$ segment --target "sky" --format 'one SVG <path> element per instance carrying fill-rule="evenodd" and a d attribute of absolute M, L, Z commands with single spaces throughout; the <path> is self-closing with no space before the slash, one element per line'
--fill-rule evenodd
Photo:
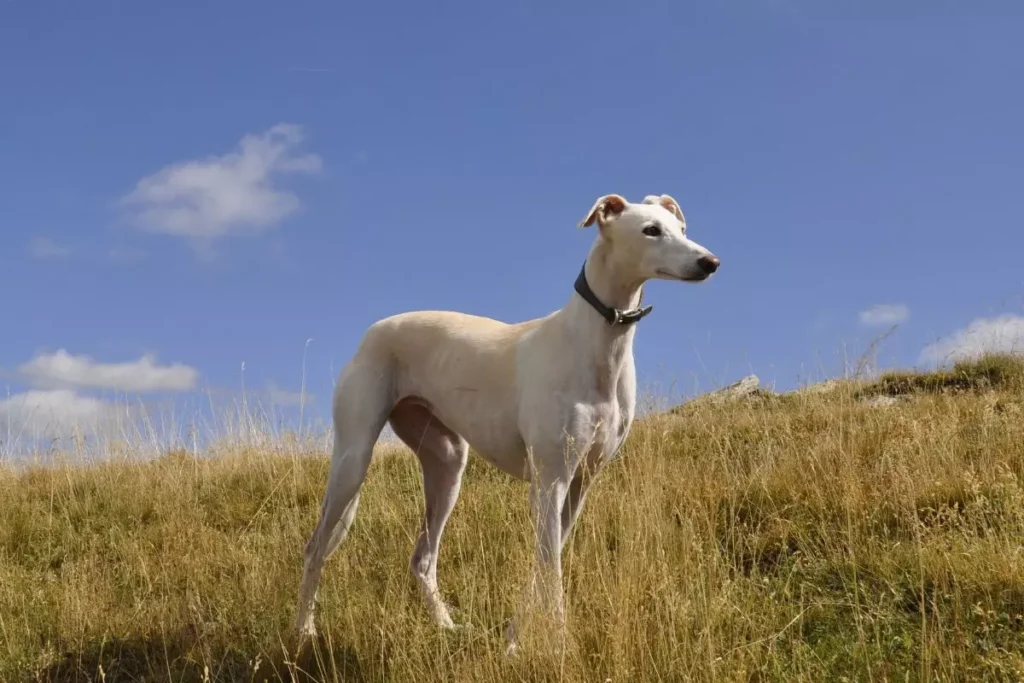
<path fill-rule="evenodd" d="M 882 367 L 927 367 L 978 352 L 1024 346 L 1024 235 L 1019 214 L 1024 169 L 1024 5 L 1018 2 L 707 0 L 703 2 L 296 2 L 79 2 L 5 0 L 0 6 L 0 281 L 5 335 L 0 336 L 0 417 L 9 433 L 100 421 L 118 395 L 186 411 L 214 396 L 254 395 L 271 405 L 294 408 L 304 390 L 306 415 L 328 416 L 331 386 L 369 324 L 387 315 L 422 308 L 459 310 L 512 322 L 542 316 L 564 305 L 596 233 L 576 226 L 597 197 L 613 192 L 639 202 L 646 194 L 671 194 L 686 213 L 689 235 L 722 258 L 717 276 L 700 285 L 653 281 L 644 293 L 654 312 L 641 322 L 634 347 L 641 392 L 687 396 L 752 374 L 782 390 L 840 374 L 881 334 L 876 358 Z"/>

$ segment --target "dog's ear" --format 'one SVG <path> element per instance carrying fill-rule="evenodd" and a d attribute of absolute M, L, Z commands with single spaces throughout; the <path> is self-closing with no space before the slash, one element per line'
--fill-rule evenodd
<path fill-rule="evenodd" d="M 666 194 L 660 195 L 649 195 L 644 199 L 644 203 L 649 204 L 656 204 L 661 206 L 675 215 L 680 221 L 684 220 L 681 209 L 677 201 L 672 197 Z"/>
<path fill-rule="evenodd" d="M 595 202 L 584 219 L 579 223 L 579 227 L 590 227 L 596 220 L 600 228 L 610 217 L 619 214 L 624 211 L 628 202 L 621 196 L 617 194 L 610 194 L 601 197 Z"/>

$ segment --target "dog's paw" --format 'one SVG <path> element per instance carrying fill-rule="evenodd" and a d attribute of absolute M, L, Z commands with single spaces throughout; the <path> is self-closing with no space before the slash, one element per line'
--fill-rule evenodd
<path fill-rule="evenodd" d="M 308 641 L 317 638 L 317 631 L 314 620 L 312 618 L 308 618 L 297 624 L 296 625 L 296 632 L 300 642 Z"/>
<path fill-rule="evenodd" d="M 460 635 L 472 633 L 474 629 L 473 625 L 467 621 L 457 622 L 452 624 L 447 630 L 454 634 L 458 634 Z"/>
<path fill-rule="evenodd" d="M 516 630 L 516 626 L 514 620 L 510 620 L 506 623 L 505 636 L 506 641 L 505 654 L 506 657 L 515 657 L 519 651 L 519 645 Z"/>

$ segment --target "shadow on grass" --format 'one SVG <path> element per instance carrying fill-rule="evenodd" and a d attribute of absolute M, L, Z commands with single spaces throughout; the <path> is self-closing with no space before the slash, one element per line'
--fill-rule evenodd
<path fill-rule="evenodd" d="M 294 643 L 288 645 L 290 652 L 287 656 L 283 646 L 272 653 L 255 646 L 247 650 L 229 646 L 213 645 L 192 631 L 182 631 L 174 634 L 143 635 L 126 638 L 106 638 L 85 643 L 80 649 L 65 652 L 60 660 L 40 671 L 25 676 L 24 680 L 66 683 L 141 681 L 303 681 L 352 681 L 357 683 L 371 679 L 352 648 L 332 643 L 322 636 L 306 644 L 296 656 Z"/>

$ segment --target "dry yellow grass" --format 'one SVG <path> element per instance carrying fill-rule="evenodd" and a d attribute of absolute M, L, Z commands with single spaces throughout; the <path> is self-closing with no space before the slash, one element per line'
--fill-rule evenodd
<path fill-rule="evenodd" d="M 352 535 L 327 564 L 320 593 L 319 625 L 324 633 L 315 650 L 295 657 L 290 634 L 304 542 L 314 524 L 328 464 L 323 454 L 241 449 L 209 460 L 176 453 L 145 463 L 120 460 L 86 467 L 69 465 L 0 472 L 0 677 L 4 680 L 292 680 L 411 681 L 953 680 L 1020 679 L 1024 672 L 1024 370 L 1013 359 L 992 359 L 951 372 L 953 380 L 913 377 L 780 397 L 758 396 L 722 406 L 696 402 L 637 425 L 620 460 L 602 473 L 567 551 L 568 649 L 558 661 L 527 651 L 511 661 L 503 655 L 502 626 L 516 606 L 532 557 L 525 484 L 514 482 L 474 459 L 443 543 L 439 572 L 442 591 L 474 629 L 452 635 L 434 630 L 407 567 L 422 504 L 417 465 L 410 453 L 397 449 L 375 457 Z M 910 396 L 889 408 L 869 407 L 858 398 L 873 392 Z"/>

